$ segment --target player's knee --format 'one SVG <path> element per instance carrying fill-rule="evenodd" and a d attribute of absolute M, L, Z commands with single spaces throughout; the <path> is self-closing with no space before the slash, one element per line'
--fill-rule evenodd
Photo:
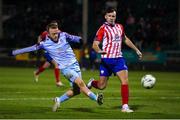
<path fill-rule="evenodd" d="M 100 90 L 104 90 L 106 87 L 107 86 L 98 86 Z"/>
<path fill-rule="evenodd" d="M 105 89 L 107 84 L 104 82 L 98 82 L 98 88 L 101 90 Z"/>
<path fill-rule="evenodd" d="M 85 84 L 83 80 L 79 79 L 77 82 L 78 86 L 81 88 L 85 86 Z"/>
<path fill-rule="evenodd" d="M 85 85 L 85 84 L 82 80 L 79 85 L 81 86 L 79 87 L 84 87 Z"/>
<path fill-rule="evenodd" d="M 127 80 L 123 80 L 121 81 L 123 85 L 124 84 L 128 84 L 128 78 Z"/>

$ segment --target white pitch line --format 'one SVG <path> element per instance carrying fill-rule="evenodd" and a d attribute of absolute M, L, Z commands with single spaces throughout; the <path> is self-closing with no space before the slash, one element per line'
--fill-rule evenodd
<path fill-rule="evenodd" d="M 39 97 L 41 98 L 0 98 L 0 101 L 16 101 L 20 100 L 25 101 L 34 100 L 32 101 L 41 100 L 45 100 L 45 101 L 49 100 L 53 100 L 53 98 L 45 98 Z M 172 100 L 176 100 L 180 99 L 180 97 L 155 97 L 157 98 L 152 98 L 155 99 L 166 100 L 167 99 Z M 119 100 L 122 98 L 118 97 L 108 97 L 103 99 L 107 100 Z M 143 99 L 141 100 L 145 99 L 149 99 L 150 98 L 140 97 L 130 97 L 130 99 L 135 99 L 140 100 Z M 75 100 L 82 99 L 88 99 L 90 98 L 86 98 L 82 97 L 84 98 L 70 98 Z"/>

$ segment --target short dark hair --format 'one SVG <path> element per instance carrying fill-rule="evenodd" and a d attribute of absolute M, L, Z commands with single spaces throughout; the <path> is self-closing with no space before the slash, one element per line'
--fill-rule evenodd
<path fill-rule="evenodd" d="M 117 11 L 116 8 L 110 7 L 109 7 L 105 9 L 104 14 L 104 15 L 108 13 L 114 12 L 115 11 L 116 12 Z"/>
<path fill-rule="evenodd" d="M 46 27 L 46 28 L 48 32 L 49 28 L 58 28 L 58 22 L 56 20 L 52 20 Z"/>

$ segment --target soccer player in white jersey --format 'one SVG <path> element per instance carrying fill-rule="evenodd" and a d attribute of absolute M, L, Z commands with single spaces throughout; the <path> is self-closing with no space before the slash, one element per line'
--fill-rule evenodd
<path fill-rule="evenodd" d="M 14 50 L 12 51 L 12 55 L 15 55 L 27 52 L 34 51 L 39 49 L 43 49 L 47 51 L 52 59 L 56 61 L 58 63 L 59 67 L 59 68 L 64 76 L 68 79 L 72 86 L 72 88 L 70 89 L 60 97 L 55 97 L 54 102 L 53 111 L 58 111 L 56 110 L 60 107 L 60 103 L 61 103 L 67 100 L 76 95 L 80 94 L 81 91 L 91 99 L 95 101 L 100 105 L 103 104 L 103 95 L 104 94 L 100 93 L 97 95 L 96 95 L 91 91 L 87 88 L 84 82 L 81 77 L 81 73 L 80 68 L 69 42 L 73 42 L 80 43 L 81 41 L 81 37 L 77 36 L 71 35 L 65 32 L 59 31 L 57 25 L 50 23 L 49 25 L 48 23 L 48 28 L 47 30 L 49 34 L 48 35 L 44 41 L 41 41 L 39 45 L 34 45 L 30 47 L 22 48 L 24 49 Z"/>
<path fill-rule="evenodd" d="M 93 48 L 96 52 L 101 54 L 101 59 L 100 72 L 100 76 L 99 80 L 94 80 L 92 77 L 87 85 L 89 89 L 90 88 L 92 87 L 103 90 L 107 85 L 108 80 L 112 73 L 116 74 L 117 76 L 121 81 L 121 88 L 120 86 L 122 101 L 122 107 L 121 111 L 124 112 L 132 112 L 134 111 L 130 109 L 128 105 L 129 94 L 128 79 L 128 68 L 122 55 L 121 48 L 122 42 L 124 41 L 126 45 L 133 49 L 141 59 L 142 55 L 142 54 L 138 49 L 130 40 L 125 34 L 123 26 L 121 24 L 115 23 L 116 17 L 116 10 L 112 8 L 108 8 L 105 12 L 105 16 L 104 16 L 106 21 L 99 29 L 96 34 L 93 44 Z M 102 43 L 102 50 L 99 46 L 100 43 Z"/>
<path fill-rule="evenodd" d="M 54 66 L 54 72 L 56 83 L 56 85 L 60 87 L 64 85 L 63 84 L 61 81 L 60 77 L 60 73 L 59 70 L 60 72 L 58 65 L 55 60 L 54 60 L 50 57 L 48 52 L 46 50 L 44 53 L 44 56 L 46 60 L 43 64 L 44 65 L 41 65 L 38 69 L 34 71 L 35 82 L 38 82 L 39 74 L 43 72 L 46 68 L 50 67 L 51 64 L 55 65 Z M 46 31 L 42 32 L 38 37 L 38 41 L 37 44 L 39 44 L 42 40 L 43 42 L 48 35 L 48 32 Z M 58 25 L 57 21 L 52 21 L 53 24 L 57 24 L 57 27 Z"/>

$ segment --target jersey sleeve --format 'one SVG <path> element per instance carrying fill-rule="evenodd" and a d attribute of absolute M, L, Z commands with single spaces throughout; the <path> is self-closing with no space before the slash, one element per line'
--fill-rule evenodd
<path fill-rule="evenodd" d="M 65 32 L 64 33 L 68 41 L 72 42 L 76 42 L 79 43 L 80 42 L 82 38 L 79 36 L 71 35 Z"/>
<path fill-rule="evenodd" d="M 42 48 L 43 47 L 41 43 L 40 45 L 35 44 L 35 45 L 23 48 L 15 50 L 12 51 L 12 55 L 16 55 L 25 53 L 35 51 Z"/>
<path fill-rule="evenodd" d="M 96 34 L 96 40 L 101 42 L 103 38 L 104 34 L 104 26 L 101 26 L 98 30 Z"/>

